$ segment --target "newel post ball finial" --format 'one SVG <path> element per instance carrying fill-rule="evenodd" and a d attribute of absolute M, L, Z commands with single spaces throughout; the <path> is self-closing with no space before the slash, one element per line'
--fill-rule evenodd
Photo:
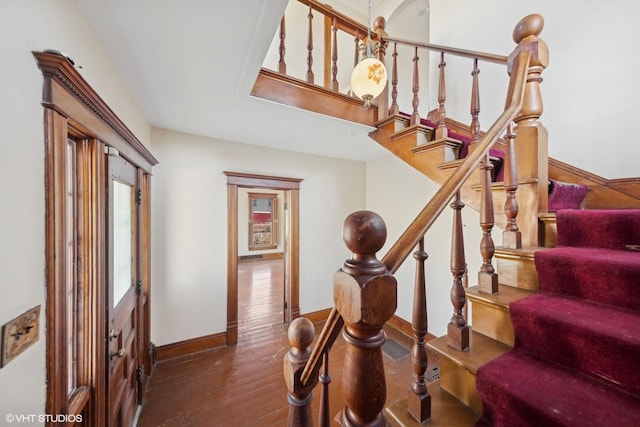
<path fill-rule="evenodd" d="M 375 212 L 363 210 L 354 212 L 346 218 L 343 226 L 342 237 L 346 245 L 353 254 L 351 259 L 345 261 L 343 268 L 355 274 L 368 274 L 372 275 L 385 273 L 386 268 L 376 257 L 376 253 L 382 248 L 386 240 L 387 234 L 386 226 L 382 218 Z"/>
<path fill-rule="evenodd" d="M 376 33 L 378 29 L 383 30 L 385 30 L 386 26 L 386 20 L 383 16 L 380 16 L 376 17 L 373 23 L 373 28 L 372 28 Z"/>
<path fill-rule="evenodd" d="M 296 356 L 307 355 L 310 353 L 310 346 L 313 341 L 315 334 L 315 329 L 313 324 L 308 318 L 300 317 L 292 321 L 288 329 L 288 339 L 291 346 L 291 353 Z"/>
<path fill-rule="evenodd" d="M 544 18 L 539 14 L 535 13 L 527 16 L 521 19 L 516 25 L 513 32 L 513 39 L 516 44 L 518 44 L 523 40 L 528 37 L 532 36 L 537 37 L 541 33 L 544 26 Z"/>

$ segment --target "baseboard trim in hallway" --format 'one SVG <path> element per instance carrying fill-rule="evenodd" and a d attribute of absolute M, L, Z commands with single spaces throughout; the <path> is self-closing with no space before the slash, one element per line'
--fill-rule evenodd
<path fill-rule="evenodd" d="M 212 349 L 226 345 L 226 333 L 222 333 L 214 334 L 198 337 L 177 342 L 156 347 L 154 353 L 154 360 L 158 362 L 203 351 Z"/>

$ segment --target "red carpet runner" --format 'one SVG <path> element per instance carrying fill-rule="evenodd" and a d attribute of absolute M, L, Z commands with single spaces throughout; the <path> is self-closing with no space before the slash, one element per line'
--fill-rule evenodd
<path fill-rule="evenodd" d="M 477 426 L 515 427 L 520 426 L 594 426 L 640 426 L 640 251 L 640 210 L 600 210 L 596 211 L 560 210 L 557 214 L 558 244 L 556 248 L 535 252 L 535 263 L 541 288 L 537 294 L 510 304 L 510 313 L 516 339 L 513 349 L 479 369 L 476 378 L 478 391 L 483 402 L 483 415 Z"/>

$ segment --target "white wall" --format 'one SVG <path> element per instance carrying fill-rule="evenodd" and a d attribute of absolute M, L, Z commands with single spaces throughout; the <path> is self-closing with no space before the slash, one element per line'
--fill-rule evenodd
<path fill-rule="evenodd" d="M 531 13 L 540 13 L 545 19 L 545 26 L 540 36 L 548 43 L 550 54 L 550 65 L 543 73 L 542 94 L 545 105 L 542 120 L 549 132 L 549 156 L 607 178 L 637 177 L 640 171 L 638 164 L 640 149 L 630 129 L 640 115 L 640 82 L 636 76 L 640 63 L 640 58 L 634 51 L 633 44 L 640 39 L 640 28 L 637 24 L 637 17 L 640 13 L 640 4 L 631 0 L 616 0 L 605 2 L 582 0 L 563 2 L 552 0 L 529 1 L 497 0 L 479 2 L 472 0 L 431 0 L 431 43 L 500 54 L 508 55 L 515 45 L 512 39 L 513 28 L 520 19 Z M 447 114 L 458 120 L 469 122 L 470 75 L 471 65 L 467 63 L 454 71 L 455 60 L 447 60 Z M 505 88 L 498 90 L 491 77 L 489 67 L 482 67 L 480 75 L 481 101 L 481 124 L 484 130 L 494 121 L 504 103 L 504 95 L 494 103 L 488 103 L 497 94 L 505 94 Z M 432 74 L 431 88 L 437 91 L 437 74 Z M 468 81 L 468 85 L 454 83 Z"/>
<path fill-rule="evenodd" d="M 297 178 L 303 179 L 300 186 L 300 309 L 303 314 L 332 306 L 332 278 L 334 273 L 350 255 L 341 238 L 342 224 L 348 213 L 365 208 L 365 163 L 356 162 L 289 152 L 189 135 L 161 129 L 153 129 L 154 153 L 160 163 L 154 170 L 152 190 L 152 276 L 153 284 L 151 333 L 153 343 L 160 345 L 226 331 L 227 277 L 227 178 L 222 171 L 228 171 Z"/>
<path fill-rule="evenodd" d="M 382 257 L 424 207 L 439 187 L 428 178 L 390 153 L 387 157 L 367 163 L 367 209 L 377 212 L 385 221 L 388 233 L 387 242 L 379 254 L 378 259 Z M 428 331 L 437 336 L 444 335 L 453 312 L 453 308 L 450 301 L 450 292 L 453 280 L 450 270 L 450 255 L 453 210 L 447 207 L 425 236 L 425 250 L 429 257 L 425 263 L 428 313 Z M 482 263 L 479 250 L 481 233 L 478 213 L 470 208 L 464 208 L 463 214 L 465 254 L 469 272 L 469 287 L 477 284 L 476 276 Z M 411 322 L 416 263 L 412 252 L 395 276 L 398 281 L 398 308 L 395 315 Z"/>
<path fill-rule="evenodd" d="M 284 252 L 284 229 L 285 223 L 284 200 L 284 191 L 253 188 L 238 188 L 238 255 L 240 256 Z M 249 193 L 265 193 L 276 194 L 278 202 L 277 209 L 278 227 L 273 229 L 277 232 L 277 247 L 273 249 L 249 250 Z"/>
<path fill-rule="evenodd" d="M 0 83 L 0 116 L 2 120 L 0 143 L 3 149 L 0 158 L 0 193 L 3 202 L 0 211 L 0 269 L 2 276 L 0 307 L 0 325 L 37 305 L 41 305 L 40 340 L 0 370 L 0 419 L 4 420 L 5 414 L 43 414 L 45 406 L 45 346 L 44 173 L 44 135 L 42 97 L 42 75 L 31 52 L 50 48 L 64 51 L 84 67 L 80 72 L 144 144 L 149 144 L 150 127 L 134 103 L 129 93 L 72 1 L 60 0 L 0 1 L 0 56 L 4 58 Z"/>

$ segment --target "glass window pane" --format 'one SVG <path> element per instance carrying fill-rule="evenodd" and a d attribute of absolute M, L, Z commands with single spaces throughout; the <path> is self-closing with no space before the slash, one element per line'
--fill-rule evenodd
<path fill-rule="evenodd" d="M 113 267 L 113 308 L 117 305 L 132 285 L 132 198 L 133 192 L 131 186 L 114 180 L 113 192 L 114 214 L 113 236 L 114 240 Z"/>

